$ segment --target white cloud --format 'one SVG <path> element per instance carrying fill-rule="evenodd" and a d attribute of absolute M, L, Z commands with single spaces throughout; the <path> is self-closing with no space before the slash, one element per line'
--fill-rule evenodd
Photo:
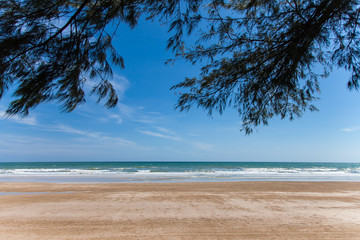
<path fill-rule="evenodd" d="M 122 98 L 125 92 L 129 86 L 130 84 L 129 80 L 123 76 L 122 76 L 115 74 L 114 74 L 113 78 L 110 82 L 113 86 L 117 93 L 120 99 L 121 98 Z"/>
<path fill-rule="evenodd" d="M 177 134 L 173 131 L 169 129 L 161 127 L 156 127 L 157 130 L 163 133 L 168 134 L 175 135 Z"/>
<path fill-rule="evenodd" d="M 34 116 L 20 117 L 16 115 L 10 116 L 6 116 L 8 115 L 4 112 L 6 111 L 0 111 L 1 120 L 2 119 L 4 119 L 13 121 L 18 123 L 27 125 L 36 126 L 38 124 L 36 118 Z"/>
<path fill-rule="evenodd" d="M 122 103 L 118 103 L 117 105 L 120 113 L 125 116 L 128 117 L 132 117 L 134 114 L 136 110 L 132 107 L 129 106 Z"/>
<path fill-rule="evenodd" d="M 132 120 L 139 123 L 149 124 L 153 124 L 157 122 L 156 121 L 150 117 L 145 115 L 141 116 L 137 118 L 133 118 Z"/>
<path fill-rule="evenodd" d="M 89 137 L 96 138 L 100 137 L 100 133 L 95 132 L 85 131 L 77 129 L 74 128 L 66 125 L 61 124 L 57 125 L 50 130 L 60 132 L 66 133 L 75 134 L 86 136 Z"/>
<path fill-rule="evenodd" d="M 73 127 L 65 125 L 61 124 L 57 125 L 47 129 L 49 131 L 61 132 L 84 136 L 90 138 L 96 139 L 102 141 L 106 141 L 114 143 L 121 145 L 135 145 L 135 143 L 131 141 L 118 137 L 111 137 L 107 136 L 102 133 L 98 132 L 87 131 L 73 128 Z"/>
<path fill-rule="evenodd" d="M 181 141 L 181 138 L 180 138 L 175 135 L 164 134 L 164 132 L 158 132 L 147 130 L 136 130 L 139 132 L 145 135 L 146 135 L 162 138 L 171 140 L 176 141 Z"/>
<path fill-rule="evenodd" d="M 46 140 L 42 138 L 34 137 L 30 136 L 26 136 L 16 135 L 7 134 L 5 135 L 0 135 L 0 142 L 2 145 L 5 144 L 11 144 L 9 145 L 16 144 L 25 144 L 23 145 L 31 144 L 35 142 L 46 142 Z"/>
<path fill-rule="evenodd" d="M 115 90 L 119 98 L 119 99 L 123 98 L 125 92 L 128 88 L 130 84 L 129 80 L 123 76 L 115 74 L 114 74 L 112 79 L 108 81 L 111 83 Z M 84 88 L 88 91 L 90 92 L 93 88 L 95 86 L 98 84 L 98 81 L 88 79 L 85 84 Z"/>
<path fill-rule="evenodd" d="M 160 138 L 167 139 L 174 141 L 181 142 L 197 150 L 205 151 L 209 151 L 214 149 L 215 147 L 214 145 L 200 142 L 196 142 L 190 141 L 187 139 L 180 138 L 177 133 L 167 128 L 161 127 L 156 127 L 152 130 L 144 129 L 140 129 L 136 130 L 136 131 L 145 135 L 147 135 Z"/>
<path fill-rule="evenodd" d="M 122 103 L 117 104 L 120 115 L 125 117 L 131 121 L 140 123 L 149 124 L 155 124 L 167 121 L 169 117 L 158 112 L 144 112 L 144 108 L 140 106 L 133 107 Z"/>
<path fill-rule="evenodd" d="M 360 126 L 356 127 L 348 128 L 341 129 L 342 131 L 349 132 L 359 131 L 360 130 Z"/>
<path fill-rule="evenodd" d="M 121 124 L 123 122 L 122 118 L 118 115 L 117 114 L 113 114 L 109 116 L 110 118 L 115 120 L 117 124 Z"/>

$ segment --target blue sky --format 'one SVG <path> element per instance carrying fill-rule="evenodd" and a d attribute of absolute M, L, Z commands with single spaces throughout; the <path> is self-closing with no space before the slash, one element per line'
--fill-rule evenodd
<path fill-rule="evenodd" d="M 211 119 L 203 110 L 194 109 L 186 113 L 181 113 L 173 109 L 178 96 L 168 88 L 187 77 L 197 76 L 198 68 L 187 63 L 179 61 L 172 66 L 164 65 L 165 60 L 172 57 L 172 52 L 164 50 L 168 36 L 164 27 L 157 24 L 141 22 L 132 32 L 125 26 L 118 30 L 114 43 L 118 51 L 125 59 L 126 70 L 114 69 L 115 75 L 113 81 L 120 97 L 118 106 L 110 110 L 96 103 L 95 97 L 88 97 L 87 102 L 71 113 L 62 113 L 57 103 L 46 103 L 33 110 L 27 118 L 21 119 L 17 117 L 7 118 L 3 116 L 10 99 L 10 92 L 0 101 L 0 161 L 308 161 L 343 162 L 360 162 L 360 93 L 349 91 L 346 86 L 348 75 L 345 71 L 336 70 L 326 79 L 321 80 L 321 99 L 315 103 L 320 112 L 306 112 L 303 117 L 293 121 L 274 119 L 270 120 L 269 126 L 262 126 L 250 136 L 245 136 L 241 130 L 241 120 L 233 109 L 229 109 L 221 116 L 215 114 Z M 87 87 L 91 87 L 91 81 Z"/>

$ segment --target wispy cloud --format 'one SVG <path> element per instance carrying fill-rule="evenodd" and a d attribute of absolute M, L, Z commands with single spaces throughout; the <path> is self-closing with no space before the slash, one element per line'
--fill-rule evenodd
<path fill-rule="evenodd" d="M 113 112 L 112 114 L 108 114 L 108 112 L 103 111 L 103 115 L 99 120 L 103 122 L 114 122 L 118 124 L 122 124 L 125 120 L 129 120 L 133 122 L 148 123 L 148 124 L 153 123 L 154 123 L 154 121 L 150 119 L 146 119 L 143 114 L 138 110 L 141 110 L 140 107 L 135 107 L 127 105 L 122 103 L 117 103 L 117 108 L 112 111 Z"/>
<path fill-rule="evenodd" d="M 128 88 L 130 84 L 129 80 L 123 76 L 122 76 L 115 74 L 113 78 L 110 82 L 113 86 L 119 96 L 119 97 L 123 97 L 123 96 L 125 92 Z"/>
<path fill-rule="evenodd" d="M 27 125 L 36 126 L 38 123 L 36 117 L 32 116 L 22 117 L 16 116 L 18 115 L 8 116 L 5 111 L 0 111 L 0 117 L 1 119 L 13 121 L 18 123 Z"/>
<path fill-rule="evenodd" d="M 61 124 L 59 124 L 49 129 L 52 131 L 67 133 L 81 135 L 94 138 L 97 138 L 101 136 L 101 134 L 97 132 L 86 131 L 82 130 L 76 129 L 70 126 Z"/>
<path fill-rule="evenodd" d="M 29 136 L 25 136 L 9 134 L 4 134 L 6 135 L 0 135 L 0 143 L 3 144 L 24 144 L 24 145 L 31 144 L 35 142 L 46 142 L 46 140 L 42 138 Z"/>
<path fill-rule="evenodd" d="M 127 117 L 133 117 L 134 113 L 135 115 L 136 110 L 135 108 L 128 105 L 122 103 L 118 103 L 117 106 L 120 113 L 121 114 Z"/>
<path fill-rule="evenodd" d="M 360 126 L 356 126 L 358 127 L 347 128 L 341 129 L 342 131 L 349 132 L 359 131 L 360 130 Z"/>
<path fill-rule="evenodd" d="M 117 124 L 121 124 L 123 121 L 123 119 L 117 114 L 112 114 L 109 116 L 112 120 L 113 118 Z"/>
<path fill-rule="evenodd" d="M 215 146 L 211 144 L 200 142 L 190 141 L 192 140 L 182 138 L 174 131 L 170 129 L 162 127 L 155 127 L 151 130 L 147 129 L 141 129 L 135 130 L 138 132 L 142 134 L 151 136 L 170 140 L 180 142 L 198 151 L 209 151 L 214 150 Z"/>
<path fill-rule="evenodd" d="M 161 127 L 156 127 L 157 130 L 163 133 L 172 135 L 176 135 L 177 134 L 173 131 L 167 128 Z"/>
<path fill-rule="evenodd" d="M 112 79 L 109 82 L 111 83 L 117 94 L 120 99 L 123 98 L 125 92 L 128 88 L 130 86 L 130 82 L 129 81 L 126 77 L 116 74 L 114 74 Z M 98 83 L 96 80 L 87 80 L 85 84 L 85 89 L 90 92 Z"/>
<path fill-rule="evenodd" d="M 70 126 L 60 124 L 55 126 L 54 126 L 47 129 L 48 131 L 52 131 L 66 133 L 78 135 L 102 141 L 107 141 L 121 145 L 134 145 L 136 144 L 132 141 L 127 140 L 119 137 L 111 137 L 107 136 L 102 133 L 98 132 L 89 131 L 77 129 Z"/>
<path fill-rule="evenodd" d="M 11 154 L 11 156 L 26 156 L 25 159 L 27 159 L 32 155 L 40 155 L 52 153 L 63 153 L 67 152 L 72 154 L 71 155 L 82 153 L 87 153 L 89 146 L 82 144 L 80 145 L 73 142 L 63 141 L 59 139 L 55 139 L 40 137 L 35 137 L 23 135 L 7 134 L 5 135 L 0 135 L 0 153 Z"/>
<path fill-rule="evenodd" d="M 126 118 L 131 121 L 134 122 L 153 125 L 161 123 L 168 122 L 171 117 L 171 116 L 163 114 L 159 112 L 147 112 L 144 107 L 140 106 L 133 106 L 127 105 L 123 103 L 118 103 L 118 107 L 119 113 L 121 117 Z"/>
<path fill-rule="evenodd" d="M 163 128 L 157 128 L 156 127 L 157 131 L 147 130 L 138 129 L 137 131 L 142 134 L 157 137 L 167 139 L 175 141 L 179 141 L 183 140 L 181 138 L 177 136 L 171 131 L 167 129 Z"/>

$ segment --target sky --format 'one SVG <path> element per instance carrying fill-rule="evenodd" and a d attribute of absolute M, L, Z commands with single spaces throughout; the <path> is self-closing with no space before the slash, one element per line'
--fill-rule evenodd
<path fill-rule="evenodd" d="M 6 117 L 4 113 L 11 99 L 11 93 L 7 93 L 0 101 L 0 161 L 9 162 L 45 161 L 49 162 L 62 161 L 241 161 L 322 162 L 360 162 L 360 92 L 348 91 L 346 84 L 350 74 L 336 68 L 328 78 L 320 80 L 321 93 L 320 98 L 315 104 L 321 111 L 315 112 L 307 111 L 302 117 L 292 121 L 275 118 L 270 120 L 268 126 L 260 126 L 250 137 L 241 131 L 241 120 L 236 111 L 228 108 L 222 116 L 215 114 L 210 118 L 204 110 L 194 108 L 188 112 L 180 112 L 174 108 L 177 100 L 176 92 L 169 90 L 171 86 L 181 81 L 186 77 L 195 77 L 199 72 L 199 67 L 179 60 L 173 65 L 164 65 L 165 60 L 172 57 L 172 52 L 165 49 L 168 35 L 165 27 L 159 24 L 141 21 L 135 29 L 130 31 L 126 26 L 120 27 L 114 40 L 114 46 L 125 59 L 125 69 L 114 68 L 114 77 L 112 81 L 121 100 L 114 109 L 107 109 L 92 96 L 87 96 L 87 102 L 70 113 L 61 112 L 60 106 L 55 102 L 42 104 L 31 112 L 27 118 Z M 91 81 L 86 87 L 90 89 Z"/>

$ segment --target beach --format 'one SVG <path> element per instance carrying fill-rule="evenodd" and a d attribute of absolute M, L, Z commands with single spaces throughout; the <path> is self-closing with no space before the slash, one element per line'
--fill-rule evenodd
<path fill-rule="evenodd" d="M 0 183 L 0 239 L 128 239 L 264 239 L 342 239 L 351 240 L 360 239 L 360 182 L 267 182 L 255 181 L 253 182 L 240 182 L 146 183 L 72 183 Z"/>

